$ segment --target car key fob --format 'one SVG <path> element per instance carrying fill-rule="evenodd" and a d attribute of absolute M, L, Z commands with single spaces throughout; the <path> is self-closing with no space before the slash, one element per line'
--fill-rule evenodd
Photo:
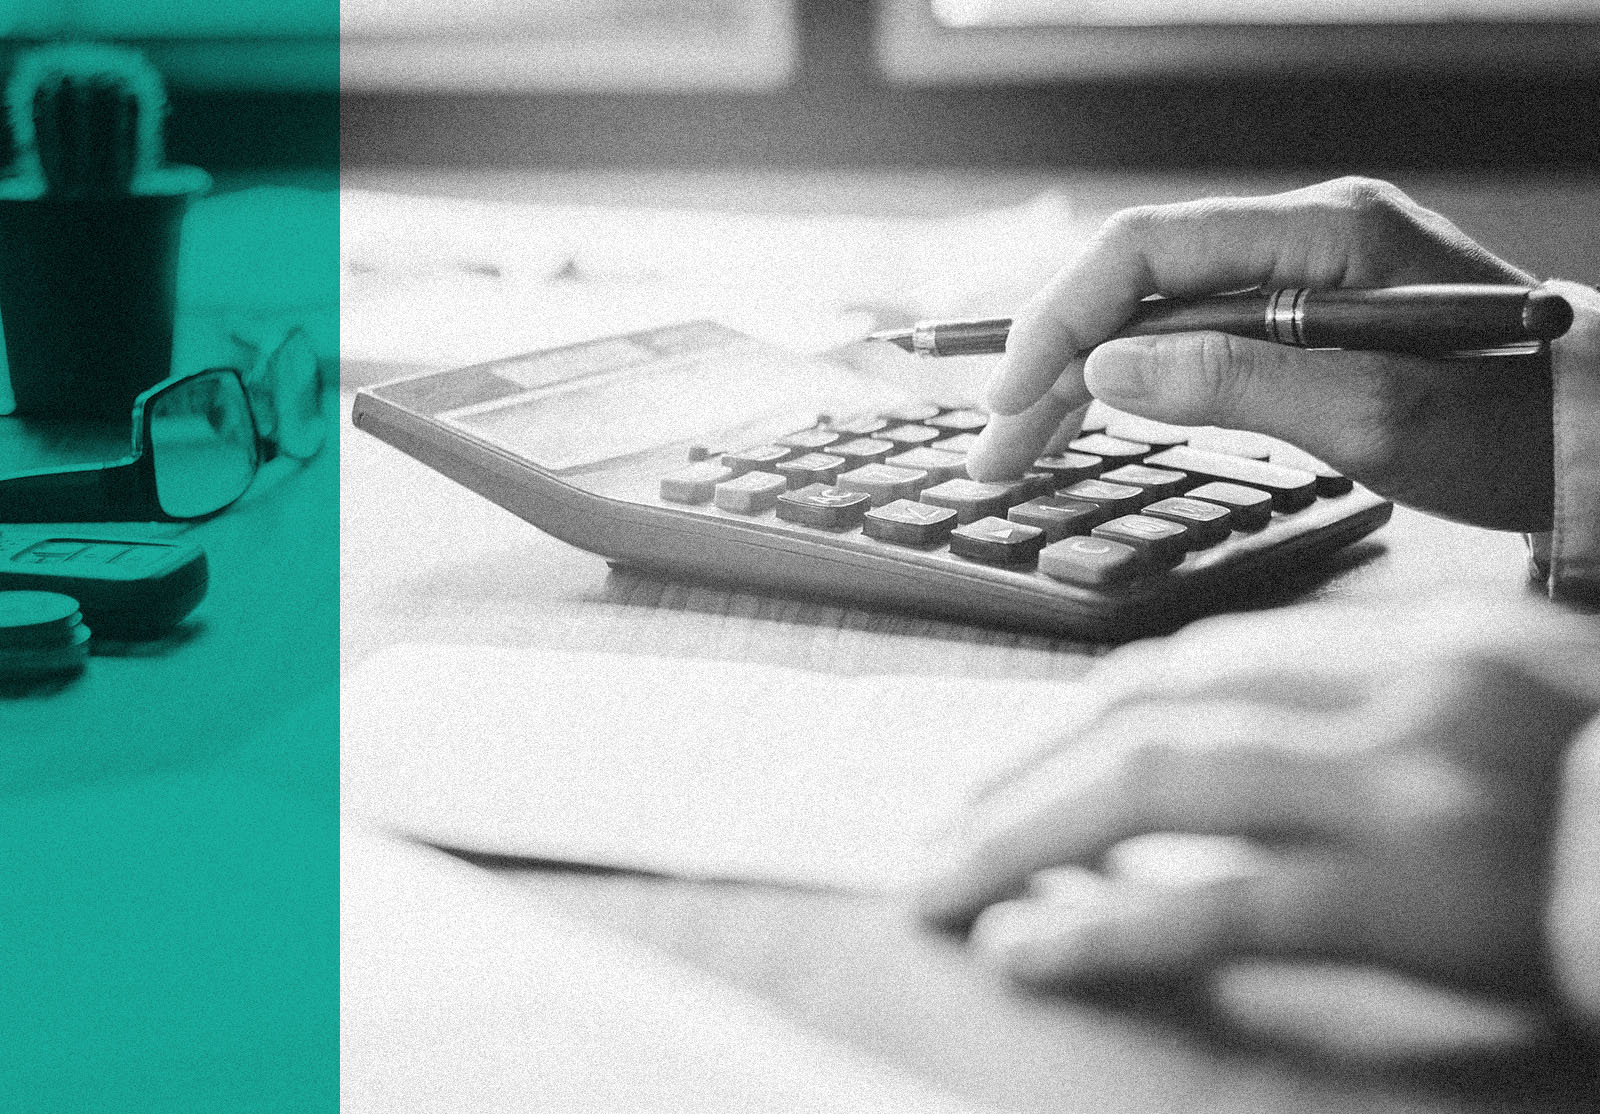
<path fill-rule="evenodd" d="M 0 530 L 0 590 L 25 590 L 61 593 L 78 600 L 85 623 L 95 635 L 118 639 L 140 639 L 160 636 L 190 613 L 206 595 L 209 569 L 204 551 L 196 545 L 165 541 L 103 537 L 66 537 Z"/>

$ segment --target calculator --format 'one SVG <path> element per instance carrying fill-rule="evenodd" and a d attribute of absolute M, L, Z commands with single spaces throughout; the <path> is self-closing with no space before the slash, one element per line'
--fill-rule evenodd
<path fill-rule="evenodd" d="M 1371 533 L 1389 518 L 1393 505 L 1285 443 L 1245 432 L 1170 426 L 1094 406 L 1079 437 L 1011 483 L 976 482 L 966 472 L 965 455 L 989 417 L 975 405 L 919 398 L 903 374 L 886 377 L 859 361 L 795 355 L 713 322 L 701 320 L 370 386 L 355 396 L 353 423 L 545 531 L 622 566 L 677 578 L 1093 640 L 1118 641 L 1171 628 L 1193 616 L 1246 603 L 1326 574 L 1329 555 Z"/>

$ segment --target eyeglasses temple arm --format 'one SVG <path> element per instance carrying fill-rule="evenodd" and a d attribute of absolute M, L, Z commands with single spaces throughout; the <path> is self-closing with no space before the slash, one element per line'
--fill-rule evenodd
<path fill-rule="evenodd" d="M 0 523 L 132 521 L 146 517 L 135 494 L 138 465 L 137 459 L 109 464 L 98 464 L 41 471 L 0 478 Z"/>

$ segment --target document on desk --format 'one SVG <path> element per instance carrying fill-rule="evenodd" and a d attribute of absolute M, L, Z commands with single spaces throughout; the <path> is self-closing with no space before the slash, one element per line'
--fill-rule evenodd
<path fill-rule="evenodd" d="M 755 999 L 628 942 L 565 921 L 507 882 L 430 849 L 379 838 L 347 824 L 341 840 L 340 1109 L 348 1114 L 493 1114 L 537 1111 L 541 1114 L 705 1114 L 765 1112 L 772 1114 L 977 1114 L 976 1110 L 781 1019 Z"/>
<path fill-rule="evenodd" d="M 873 892 L 892 888 L 919 862 L 922 846 L 953 819 L 974 787 L 1080 724 L 1093 702 L 1081 685 L 911 676 L 840 676 L 772 666 L 600 653 L 562 653 L 478 646 L 408 645 L 375 654 L 341 685 L 343 807 L 389 830 L 452 848 L 643 870 L 685 877 L 750 880 Z"/>
<path fill-rule="evenodd" d="M 463 365 L 704 316 L 797 351 L 818 352 L 862 336 L 873 328 L 923 317 L 980 316 L 1010 312 L 1052 274 L 1088 236 L 1062 196 L 1048 192 L 1016 206 L 924 220 L 872 218 L 852 215 L 810 216 L 660 208 L 509 204 L 346 190 L 340 204 L 341 295 L 339 347 L 345 382 L 373 382 L 411 371 Z"/>

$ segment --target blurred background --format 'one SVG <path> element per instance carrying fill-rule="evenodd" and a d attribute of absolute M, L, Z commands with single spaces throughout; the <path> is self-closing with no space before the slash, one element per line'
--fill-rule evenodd
<path fill-rule="evenodd" d="M 345 0 L 342 6 L 343 155 L 346 166 L 418 163 L 566 167 L 1235 167 L 1399 171 L 1588 166 L 1600 147 L 1600 3 L 1595 0 L 585 0 Z"/>
<path fill-rule="evenodd" d="M 145 45 L 174 85 L 173 158 L 221 169 L 332 167 L 337 156 L 324 123 L 343 85 L 341 148 L 346 167 L 410 164 L 552 167 L 1226 167 L 1404 171 L 1589 166 L 1600 150 L 1600 0 L 451 0 L 343 0 L 336 22 L 328 0 L 120 2 L 116 0 L 6 0 L 0 22 L 7 46 L 63 34 L 127 39 Z M 322 45 L 341 34 L 342 76 Z"/>

